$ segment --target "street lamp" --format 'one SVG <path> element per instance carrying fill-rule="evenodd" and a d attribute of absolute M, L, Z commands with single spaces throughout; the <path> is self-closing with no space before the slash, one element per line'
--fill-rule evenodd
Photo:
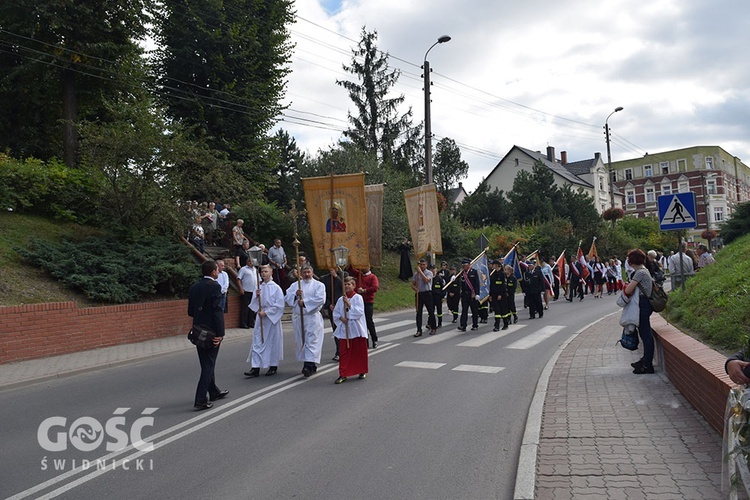
<path fill-rule="evenodd" d="M 615 181 L 614 179 L 611 159 L 610 144 L 610 131 L 608 125 L 608 119 L 615 113 L 623 110 L 623 107 L 619 106 L 614 109 L 614 112 L 610 113 L 605 121 L 605 131 L 607 151 L 608 165 L 609 177 L 609 181 L 611 204 L 611 208 L 615 208 L 615 198 L 614 191 L 615 187 L 614 185 Z"/>
<path fill-rule="evenodd" d="M 340 246 L 331 250 L 334 255 L 334 259 L 339 268 L 343 268 L 348 264 L 348 258 L 350 251 L 346 246 L 340 245 Z"/>
<path fill-rule="evenodd" d="M 424 79 L 425 116 L 425 160 L 426 164 L 425 171 L 425 183 L 429 185 L 432 181 L 432 146 L 431 142 L 432 136 L 431 130 L 430 99 L 430 71 L 429 62 L 426 57 L 430 51 L 435 45 L 445 43 L 451 40 L 451 36 L 443 35 L 429 48 L 425 54 L 423 63 Z"/>

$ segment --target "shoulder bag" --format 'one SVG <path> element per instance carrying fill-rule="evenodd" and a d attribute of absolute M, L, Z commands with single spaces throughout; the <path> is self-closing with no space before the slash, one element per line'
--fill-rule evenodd
<path fill-rule="evenodd" d="M 210 348 L 214 347 L 213 342 L 216 335 L 214 331 L 203 325 L 193 325 L 189 332 L 187 337 L 189 341 L 198 347 L 203 348 Z"/>

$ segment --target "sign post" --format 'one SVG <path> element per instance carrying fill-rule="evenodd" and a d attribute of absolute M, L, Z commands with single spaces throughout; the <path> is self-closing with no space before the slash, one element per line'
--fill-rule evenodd
<path fill-rule="evenodd" d="M 694 193 L 690 192 L 684 193 L 676 193 L 658 196 L 659 221 L 661 230 L 664 231 L 694 228 L 697 226 L 696 206 Z M 685 287 L 685 278 L 683 264 L 683 243 L 681 239 L 678 250 L 678 254 L 680 269 L 680 281 L 683 291 Z"/>

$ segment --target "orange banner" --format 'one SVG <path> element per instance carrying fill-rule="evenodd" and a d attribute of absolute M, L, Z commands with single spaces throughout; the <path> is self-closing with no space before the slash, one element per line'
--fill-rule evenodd
<path fill-rule="evenodd" d="M 302 179 L 308 219 L 314 246 L 316 263 L 319 269 L 326 269 L 335 263 L 331 249 L 343 246 L 349 249 L 349 261 L 352 266 L 359 268 L 369 267 L 367 208 L 363 173 L 308 178 Z"/>
<path fill-rule="evenodd" d="M 371 266 L 379 268 L 382 264 L 382 220 L 384 196 L 384 185 L 381 184 L 365 186 L 368 226 L 369 258 Z"/>
<path fill-rule="evenodd" d="M 442 254 L 442 240 L 439 213 L 437 203 L 436 189 L 434 184 L 428 184 L 403 191 L 404 195 L 407 215 L 414 251 L 417 258 L 423 257 L 428 251 L 434 254 Z"/>

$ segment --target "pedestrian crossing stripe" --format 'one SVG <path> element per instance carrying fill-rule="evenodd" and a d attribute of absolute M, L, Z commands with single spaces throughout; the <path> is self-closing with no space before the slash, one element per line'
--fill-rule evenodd
<path fill-rule="evenodd" d="M 402 361 L 394 366 L 401 367 L 429 369 L 436 370 L 446 365 L 446 363 L 423 362 L 411 361 Z"/>
<path fill-rule="evenodd" d="M 553 325 L 546 326 L 527 336 L 505 347 L 508 349 L 520 349 L 518 350 L 528 349 L 540 343 L 565 328 L 565 326 Z"/>
<path fill-rule="evenodd" d="M 693 224 L 697 223 L 695 219 L 685 205 L 681 202 L 676 194 L 672 196 L 672 197 L 664 213 L 664 215 L 660 222 L 660 226 L 667 226 L 679 224 Z"/>
<path fill-rule="evenodd" d="M 504 367 L 487 366 L 475 365 L 460 365 L 453 368 L 452 371 L 459 371 L 477 373 L 487 373 L 491 374 L 498 373 L 506 368 Z"/>

